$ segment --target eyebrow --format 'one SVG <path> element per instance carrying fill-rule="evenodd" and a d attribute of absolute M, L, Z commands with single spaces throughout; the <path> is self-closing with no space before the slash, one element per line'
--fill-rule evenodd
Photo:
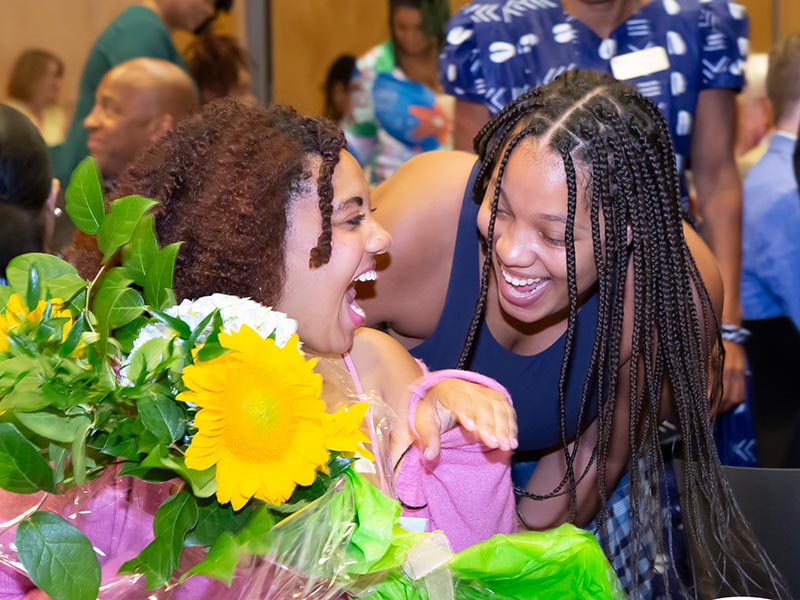
<path fill-rule="evenodd" d="M 334 210 L 332 214 L 338 214 L 346 210 L 354 205 L 359 207 L 363 206 L 364 202 L 363 198 L 359 196 L 353 196 L 342 202 L 337 205 Z"/>

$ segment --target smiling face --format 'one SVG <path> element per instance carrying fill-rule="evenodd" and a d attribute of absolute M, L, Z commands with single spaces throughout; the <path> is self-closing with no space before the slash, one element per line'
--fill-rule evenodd
<path fill-rule="evenodd" d="M 87 144 L 89 151 L 106 179 L 115 179 L 132 160 L 152 139 L 152 122 L 156 111 L 153 98 L 154 92 L 148 89 L 144 89 L 126 76 L 124 71 L 115 70 L 106 75 L 101 82 L 96 93 L 95 105 L 84 121 L 84 125 L 88 132 Z"/>
<path fill-rule="evenodd" d="M 390 244 L 390 236 L 371 216 L 368 187 L 359 164 L 348 152 L 342 151 L 332 178 L 333 190 L 333 211 L 331 219 L 331 254 L 329 262 L 317 268 L 309 267 L 310 250 L 316 246 L 322 223 L 315 184 L 319 171 L 319 158 L 313 158 L 312 181 L 309 191 L 297 198 L 289 211 L 289 226 L 286 237 L 285 280 L 283 291 L 276 307 L 299 322 L 299 335 L 307 347 L 321 354 L 338 354 L 348 351 L 352 346 L 355 330 L 365 324 L 365 315 L 355 299 L 354 280 L 375 280 L 375 256 L 385 252 Z"/>
<path fill-rule="evenodd" d="M 541 151 L 533 141 L 523 141 L 510 155 L 503 178 L 494 231 L 492 271 L 500 309 L 510 317 L 523 323 L 535 323 L 561 313 L 565 316 L 568 305 L 568 287 L 565 236 L 567 215 L 568 193 L 563 162 L 560 156 L 549 150 Z M 590 217 L 580 167 L 576 164 L 578 171 L 577 204 L 574 229 L 578 293 L 583 293 L 597 281 L 597 274 L 594 261 Z M 483 237 L 487 239 L 496 171 L 478 213 L 478 226 Z"/>

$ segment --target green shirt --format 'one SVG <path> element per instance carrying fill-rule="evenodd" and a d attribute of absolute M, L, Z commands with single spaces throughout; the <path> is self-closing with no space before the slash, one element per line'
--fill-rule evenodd
<path fill-rule="evenodd" d="M 172 40 L 170 31 L 157 14 L 150 9 L 142 6 L 132 6 L 120 14 L 100 35 L 89 53 L 80 82 L 78 99 L 75 113 L 63 145 L 55 148 L 51 155 L 54 163 L 55 174 L 63 185 L 67 184 L 72 171 L 82 159 L 88 155 L 86 130 L 83 122 L 93 108 L 96 90 L 102 78 L 109 70 L 123 62 L 134 58 L 147 57 L 167 60 L 185 69 L 184 63 Z"/>

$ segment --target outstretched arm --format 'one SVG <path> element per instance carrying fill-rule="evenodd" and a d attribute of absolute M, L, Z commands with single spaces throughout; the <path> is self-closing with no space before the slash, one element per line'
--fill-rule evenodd
<path fill-rule="evenodd" d="M 515 412 L 504 393 L 497 389 L 452 377 L 435 377 L 437 372 L 426 375 L 420 366 L 397 341 L 377 330 L 359 329 L 351 354 L 365 388 L 378 391 L 397 416 L 397 422 L 392 431 L 391 452 L 394 464 L 411 443 L 417 439 L 412 433 L 408 423 L 410 398 L 420 385 L 427 390 L 419 402 L 413 416 L 419 444 L 423 445 L 426 458 L 433 459 L 439 454 L 439 436 L 457 425 L 469 430 L 488 447 L 510 450 L 516 447 L 517 426 Z"/>
<path fill-rule="evenodd" d="M 454 128 L 454 149 L 473 152 L 473 141 L 477 133 L 490 120 L 490 114 L 488 109 L 485 105 L 458 99 L 457 98 L 455 107 Z"/>

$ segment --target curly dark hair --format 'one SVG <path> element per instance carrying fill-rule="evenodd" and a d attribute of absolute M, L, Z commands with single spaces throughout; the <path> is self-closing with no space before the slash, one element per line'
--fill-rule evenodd
<path fill-rule="evenodd" d="M 237 86 L 242 70 L 250 70 L 250 61 L 244 50 L 233 36 L 214 34 L 209 30 L 198 36 L 187 48 L 184 54 L 186 66 L 196 83 L 201 96 L 201 101 L 205 103 L 213 99 L 228 96 Z"/>
<path fill-rule="evenodd" d="M 284 278 L 285 239 L 289 209 L 296 196 L 313 191 L 312 171 L 319 160 L 319 174 L 316 182 L 323 225 L 317 246 L 310 252 L 310 266 L 317 267 L 327 263 L 331 252 L 332 175 L 345 143 L 342 132 L 328 119 L 303 117 L 290 107 L 275 106 L 265 110 L 245 106 L 231 99 L 221 99 L 207 104 L 200 112 L 185 119 L 137 160 L 120 179 L 110 197 L 138 194 L 160 201 L 156 211 L 156 228 L 160 244 L 182 242 L 175 269 L 175 291 L 178 298 L 195 298 L 217 292 L 252 298 L 266 305 L 274 305 L 280 297 Z"/>
<path fill-rule="evenodd" d="M 695 562 L 699 575 L 710 577 L 719 588 L 751 593 L 767 589 L 773 598 L 788 595 L 779 575 L 757 542 L 734 500 L 719 463 L 708 409 L 720 401 L 722 345 L 711 301 L 683 235 L 678 178 L 668 128 L 658 108 L 632 88 L 603 73 L 579 70 L 566 72 L 546 86 L 529 91 L 508 105 L 476 135 L 475 146 L 481 165 L 473 190 L 475 201 L 481 203 L 492 179 L 496 176 L 479 297 L 459 365 L 468 368 L 474 337 L 483 317 L 492 261 L 494 228 L 504 173 L 511 153 L 523 140 L 534 140 L 563 159 L 568 191 L 566 242 L 569 305 L 564 354 L 558 384 L 561 434 L 567 471 L 560 485 L 549 494 L 529 497 L 540 500 L 569 492 L 574 515 L 577 483 L 586 475 L 573 467 L 581 438 L 569 449 L 566 431 L 585 429 L 590 399 L 596 390 L 602 390 L 598 420 L 599 440 L 594 450 L 602 508 L 599 517 L 602 541 L 607 543 L 608 491 L 605 476 L 619 376 L 625 287 L 629 264 L 633 264 L 634 306 L 631 363 L 639 368 L 630 368 L 629 477 L 634 545 L 642 549 L 646 530 L 657 540 L 660 556 L 666 558 L 668 597 L 688 595 L 686 588 L 669 590 L 669 582 L 680 582 L 665 533 L 670 528 L 662 508 L 678 500 L 666 497 L 665 472 L 658 431 L 663 389 L 669 388 L 682 435 L 686 465 L 684 519 L 689 536 L 708 545 L 709 550 Z M 578 186 L 584 184 L 591 217 L 594 259 L 597 270 L 598 318 L 590 365 L 585 378 L 578 424 L 566 424 L 566 384 L 575 340 L 578 303 L 574 230 Z"/>

